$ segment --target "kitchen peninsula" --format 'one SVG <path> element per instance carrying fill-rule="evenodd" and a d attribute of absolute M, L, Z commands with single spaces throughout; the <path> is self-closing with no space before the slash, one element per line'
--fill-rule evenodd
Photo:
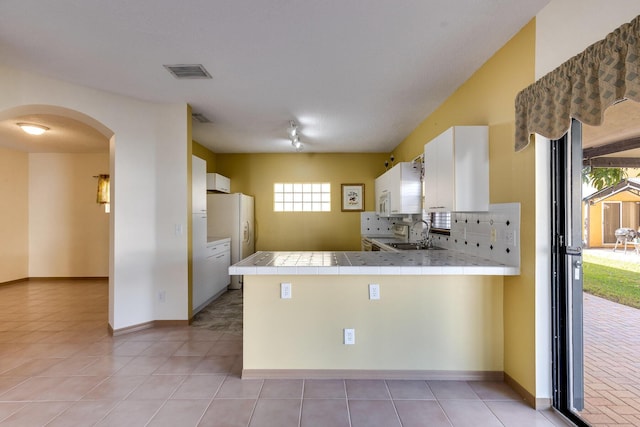
<path fill-rule="evenodd" d="M 259 252 L 230 267 L 230 274 L 244 275 L 243 378 L 384 378 L 501 379 L 503 374 L 503 275 L 519 275 L 519 266 L 510 266 L 453 250 L 425 250 L 397 252 Z M 353 330 L 354 344 L 345 344 L 345 329 Z"/>

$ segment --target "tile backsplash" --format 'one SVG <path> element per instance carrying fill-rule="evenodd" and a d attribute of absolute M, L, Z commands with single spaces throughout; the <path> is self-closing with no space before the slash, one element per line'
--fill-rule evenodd
<path fill-rule="evenodd" d="M 393 236 L 393 225 L 403 223 L 403 219 L 400 217 L 391 217 L 387 218 L 378 216 L 374 211 L 361 212 L 361 235 L 378 236 Z"/>
<path fill-rule="evenodd" d="M 511 266 L 520 266 L 520 216 L 521 208 L 520 203 L 491 204 L 488 212 L 451 212 L 451 232 L 449 236 L 434 234 L 430 235 L 434 245 L 477 256 Z M 380 218 L 373 212 L 361 212 L 361 235 L 382 236 L 393 236 L 393 225 L 398 224 L 410 225 L 421 218 L 415 214 L 412 219 L 402 217 Z M 419 223 L 411 230 L 410 241 L 416 241 L 422 239 L 421 232 L 423 227 Z"/>
<path fill-rule="evenodd" d="M 469 254 L 475 255 L 511 266 L 520 266 L 520 203 L 491 204 L 488 212 L 462 213 L 453 212 L 451 216 L 451 236 L 445 236 L 434 234 L 430 235 L 435 245 Z"/>

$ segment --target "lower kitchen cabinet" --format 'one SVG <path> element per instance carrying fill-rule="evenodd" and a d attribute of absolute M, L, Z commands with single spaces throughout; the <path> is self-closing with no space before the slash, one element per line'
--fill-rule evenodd
<path fill-rule="evenodd" d="M 192 305 L 194 314 L 198 312 L 224 291 L 230 283 L 229 269 L 231 257 L 230 254 L 230 238 L 224 238 L 211 241 L 206 245 L 204 257 L 197 261 L 194 255 L 194 263 L 193 267 L 194 273 Z"/>

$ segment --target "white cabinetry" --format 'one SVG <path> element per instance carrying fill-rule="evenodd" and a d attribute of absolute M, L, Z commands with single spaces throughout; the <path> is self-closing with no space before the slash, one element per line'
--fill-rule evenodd
<path fill-rule="evenodd" d="M 210 293 L 213 297 L 225 290 L 230 283 L 229 269 L 231 256 L 230 251 L 230 239 L 224 239 L 224 240 L 209 244 L 207 248 L 208 255 L 207 260 L 210 267 L 208 269 L 211 275 L 211 279 L 210 281 L 212 284 Z"/>
<path fill-rule="evenodd" d="M 412 164 L 411 162 L 400 162 L 375 180 L 375 189 L 376 213 L 380 216 L 385 217 L 409 214 L 421 213 L 421 201 L 420 166 Z"/>
<path fill-rule="evenodd" d="M 425 210 L 429 212 L 455 212 L 488 211 L 489 205 L 489 169 L 488 128 L 484 126 L 456 126 L 447 130 L 426 144 L 424 148 L 424 162 Z"/>
<path fill-rule="evenodd" d="M 196 156 L 192 156 L 192 272 L 192 308 L 197 307 L 201 301 L 206 300 L 205 296 L 205 292 L 207 277 L 207 213 L 206 178 L 206 161 Z"/>
<path fill-rule="evenodd" d="M 230 193 L 230 179 L 222 175 L 215 173 L 207 173 L 206 176 L 206 190 L 222 192 L 223 193 Z"/>

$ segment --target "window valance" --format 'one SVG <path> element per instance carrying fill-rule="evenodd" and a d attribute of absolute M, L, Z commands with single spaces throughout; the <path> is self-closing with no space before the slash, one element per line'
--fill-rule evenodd
<path fill-rule="evenodd" d="M 520 151 L 528 145 L 532 134 L 537 133 L 549 139 L 558 139 L 566 133 L 570 126 L 570 119 L 574 118 L 586 124 L 594 126 L 602 124 L 605 109 L 615 102 L 625 98 L 640 102 L 640 16 L 612 32 L 604 39 L 592 45 L 554 70 L 520 92 L 517 96 L 515 102 L 516 125 L 515 150 Z"/>

